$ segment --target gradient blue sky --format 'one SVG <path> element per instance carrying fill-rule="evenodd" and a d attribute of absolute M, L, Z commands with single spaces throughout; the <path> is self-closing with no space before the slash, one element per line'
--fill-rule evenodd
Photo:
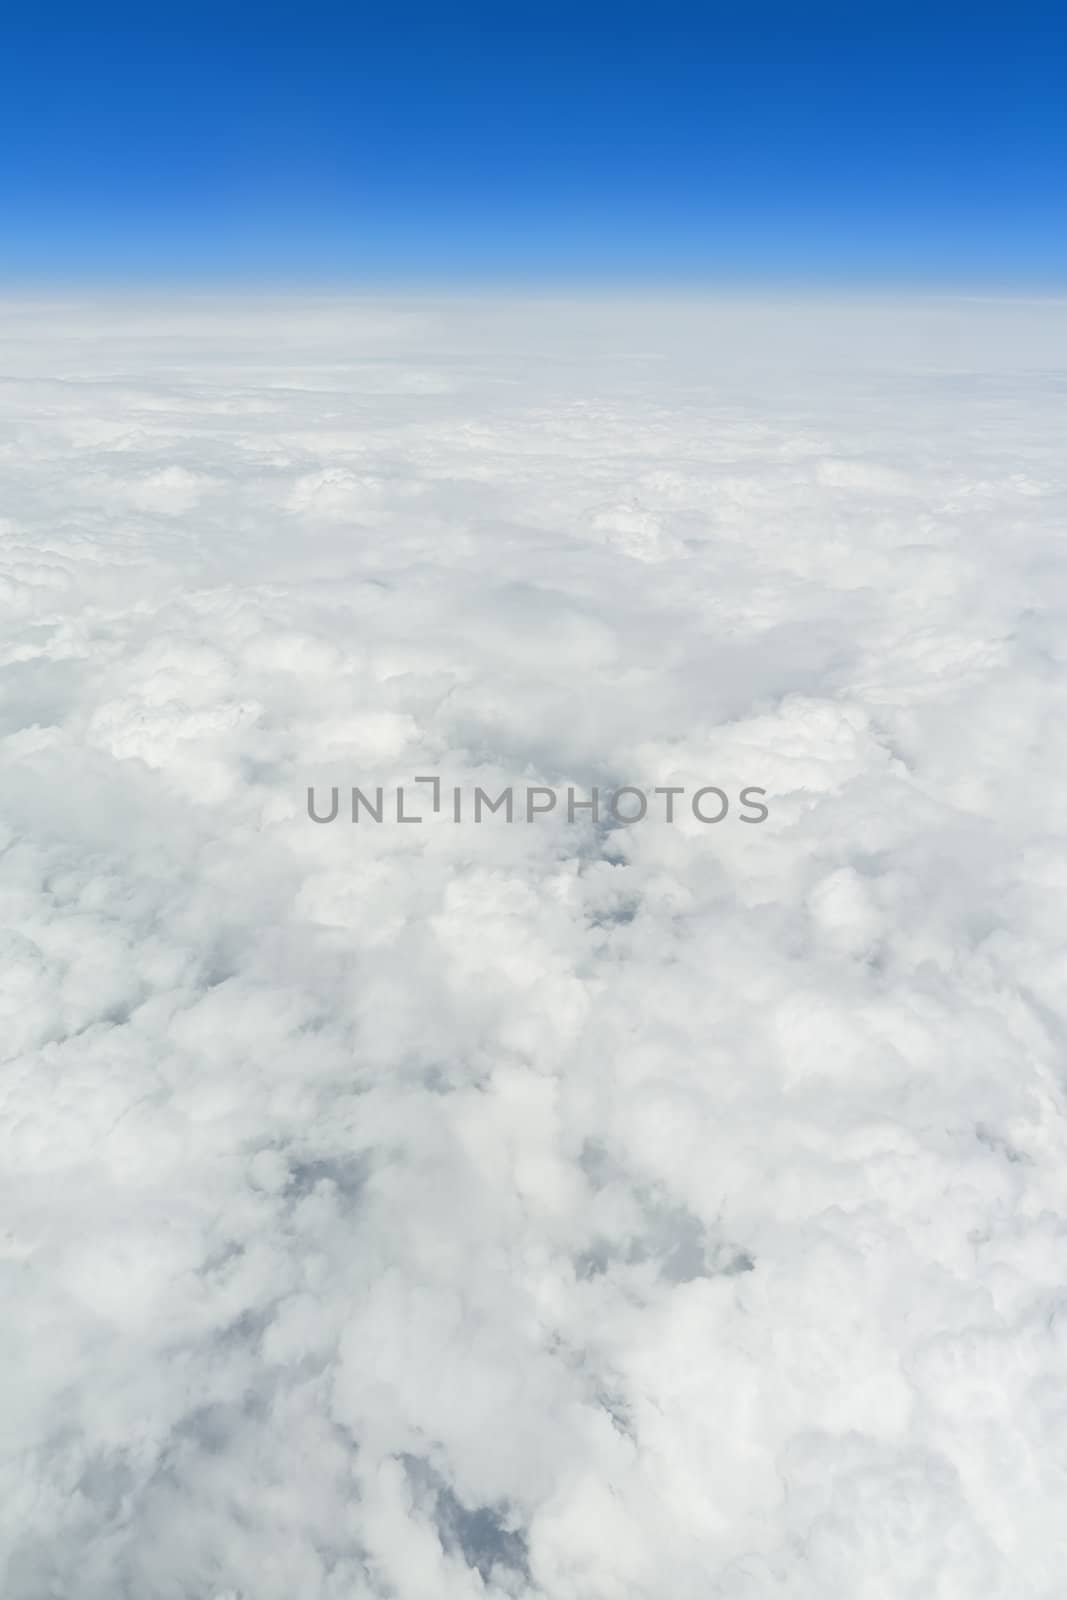
<path fill-rule="evenodd" d="M 220 5 L 9 7 L 4 18 L 0 97 L 0 273 L 4 278 L 412 282 L 450 280 L 903 283 L 1062 288 L 1067 277 L 1067 5 L 722 4 L 354 5 L 325 4 Z"/>

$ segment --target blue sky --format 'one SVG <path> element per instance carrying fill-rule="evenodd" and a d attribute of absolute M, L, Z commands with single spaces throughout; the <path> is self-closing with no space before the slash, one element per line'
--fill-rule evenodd
<path fill-rule="evenodd" d="M 229 280 L 387 283 L 453 280 L 903 283 L 1058 288 L 1067 284 L 1067 10 L 1065 5 L 716 4 L 362 5 L 222 4 L 8 9 L 0 83 L 0 274 L 8 279 Z"/>

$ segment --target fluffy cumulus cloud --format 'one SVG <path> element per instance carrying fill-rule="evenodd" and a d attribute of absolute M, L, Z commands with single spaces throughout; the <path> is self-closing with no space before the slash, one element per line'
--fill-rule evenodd
<path fill-rule="evenodd" d="M 1067 480 L 1062 452 L 1067 306 L 1000 302 L 709 304 L 305 301 L 7 302 L 0 308 L 0 887 L 2 1551 L 6 1600 L 1055 1600 L 1067 1569 L 1067 1155 L 1063 840 Z M 452 819 L 453 790 L 612 790 L 765 788 L 766 821 L 702 823 L 685 800 L 629 826 L 584 810 Z M 385 794 L 383 822 L 349 820 L 351 786 Z M 307 786 L 341 801 L 332 825 L 308 819 Z M 418 825 L 397 823 L 391 797 L 403 785 Z"/>

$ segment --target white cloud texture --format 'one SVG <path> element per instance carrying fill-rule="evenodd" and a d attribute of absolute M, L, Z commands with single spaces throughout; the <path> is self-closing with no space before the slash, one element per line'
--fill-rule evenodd
<path fill-rule="evenodd" d="M 712 304 L 307 301 L 289 299 L 0 305 L 0 919 L 3 923 L 0 1514 L 8 1600 L 1060 1600 L 1067 1561 L 1067 1163 L 1064 896 L 1067 305 L 999 302 Z M 539 821 L 310 823 L 306 786 L 402 785 L 423 772 L 456 786 L 764 786 L 767 823 Z"/>

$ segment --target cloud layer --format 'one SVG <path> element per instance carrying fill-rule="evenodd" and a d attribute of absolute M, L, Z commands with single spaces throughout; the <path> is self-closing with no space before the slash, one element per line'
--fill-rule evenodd
<path fill-rule="evenodd" d="M 827 1600 L 1054 1600 L 1067 1564 L 1067 1121 L 1064 1114 L 1065 473 L 1062 452 L 1067 305 L 998 302 L 705 304 L 303 301 L 0 305 L 0 688 L 3 1157 L 0 1166 L 4 1600 Z M 462 787 L 758 784 L 769 792 L 766 824 L 522 822 L 311 823 L 306 786 L 403 785 L 422 772 Z"/>

